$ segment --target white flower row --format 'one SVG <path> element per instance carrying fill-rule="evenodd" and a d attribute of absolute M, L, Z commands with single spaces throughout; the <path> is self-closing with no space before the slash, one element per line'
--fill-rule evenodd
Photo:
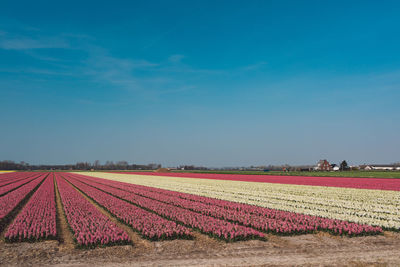
<path fill-rule="evenodd" d="M 221 199 L 276 209 L 299 213 L 349 221 L 364 224 L 400 229 L 400 192 L 396 191 L 359 189 L 331 187 L 298 185 L 265 183 L 218 180 L 189 178 L 123 174 L 107 173 L 82 173 L 86 175 L 92 176 L 164 189 Z"/>

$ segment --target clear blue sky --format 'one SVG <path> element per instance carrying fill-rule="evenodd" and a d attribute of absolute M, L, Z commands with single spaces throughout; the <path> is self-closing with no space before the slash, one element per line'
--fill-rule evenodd
<path fill-rule="evenodd" d="M 0 15 L 0 160 L 26 161 L 32 163 L 73 163 L 80 161 L 126 160 L 137 163 L 157 162 L 167 166 L 186 164 L 213 166 L 239 166 L 263 164 L 312 164 L 323 158 L 337 163 L 345 158 L 350 164 L 399 162 L 400 156 L 400 1 L 139 1 L 19 1 L 1 1 Z"/>

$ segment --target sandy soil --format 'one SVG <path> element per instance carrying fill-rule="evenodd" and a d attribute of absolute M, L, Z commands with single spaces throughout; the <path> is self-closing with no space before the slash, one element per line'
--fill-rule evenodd
<path fill-rule="evenodd" d="M 400 266 L 400 233 L 388 233 L 381 236 L 360 237 L 354 238 L 338 237 L 323 233 L 298 236 L 282 237 L 270 235 L 268 241 L 248 241 L 233 243 L 227 243 L 215 240 L 201 234 L 196 234 L 195 240 L 180 240 L 156 242 L 148 242 L 125 246 L 101 248 L 85 250 L 72 248 L 56 241 L 46 241 L 38 243 L 16 243 L 10 244 L 0 240 L 0 257 L 2 266 L 47 266 L 51 265 L 68 266 L 85 266 L 89 265 L 106 266 L 253 266 L 369 266 Z"/>

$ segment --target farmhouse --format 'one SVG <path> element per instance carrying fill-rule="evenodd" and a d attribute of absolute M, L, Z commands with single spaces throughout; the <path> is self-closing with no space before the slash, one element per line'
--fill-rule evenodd
<path fill-rule="evenodd" d="M 330 163 L 325 159 L 323 160 L 321 160 L 318 162 L 316 167 L 314 167 L 314 170 L 325 171 L 331 171 L 332 169 L 332 167 Z"/>

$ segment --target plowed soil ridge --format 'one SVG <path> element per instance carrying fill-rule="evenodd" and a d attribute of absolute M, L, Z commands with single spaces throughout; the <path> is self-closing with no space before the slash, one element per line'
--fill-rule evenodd
<path fill-rule="evenodd" d="M 117 246 L 83 250 L 84 249 L 60 250 L 58 241 L 47 241 L 35 243 L 25 243 L 0 244 L 0 265 L 9 266 L 90 266 L 94 265 L 101 266 L 400 266 L 400 233 L 385 233 L 385 235 L 350 238 L 346 237 L 334 237 L 329 235 L 311 234 L 300 236 L 293 236 L 270 238 L 268 242 L 254 240 L 229 243 L 218 241 L 202 236 L 193 240 L 180 240 L 152 242 L 152 249 L 145 251 L 136 246 Z"/>
<path fill-rule="evenodd" d="M 69 180 L 63 179 L 68 183 L 79 193 L 88 201 L 98 210 L 107 217 L 120 228 L 124 230 L 132 240 L 134 246 L 135 246 L 140 250 L 146 251 L 153 248 L 153 246 L 150 241 L 144 239 L 129 226 L 121 222 L 117 219 L 108 211 L 99 205 L 80 190 L 68 181 Z"/>
<path fill-rule="evenodd" d="M 62 204 L 61 198 L 60 194 L 58 190 L 58 186 L 55 177 L 53 177 L 54 181 L 55 189 L 55 193 L 57 212 L 57 233 L 61 249 L 74 249 L 75 245 L 74 238 L 67 221 L 66 218 Z"/>

